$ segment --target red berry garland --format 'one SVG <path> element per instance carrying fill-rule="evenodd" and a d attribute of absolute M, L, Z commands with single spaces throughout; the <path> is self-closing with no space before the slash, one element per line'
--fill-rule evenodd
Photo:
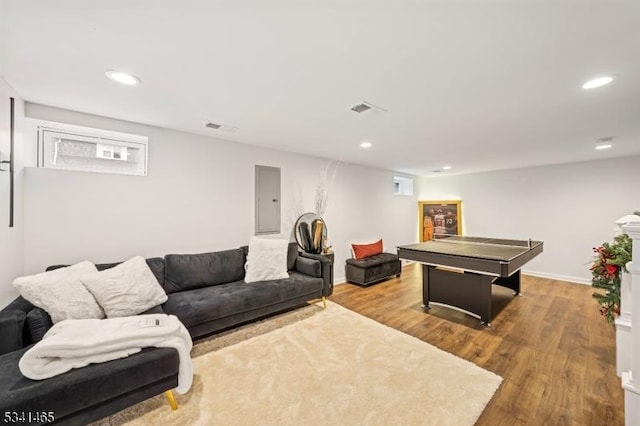
<path fill-rule="evenodd" d="M 601 304 L 600 313 L 608 322 L 612 322 L 620 312 L 620 294 L 621 272 L 626 272 L 626 265 L 632 258 L 631 253 L 632 241 L 628 235 L 620 235 L 615 237 L 613 244 L 605 243 L 599 247 L 593 249 L 596 254 L 594 261 L 590 269 L 592 274 L 592 286 L 598 289 L 604 290 L 604 293 L 600 292 L 594 292 L 593 297 Z"/>

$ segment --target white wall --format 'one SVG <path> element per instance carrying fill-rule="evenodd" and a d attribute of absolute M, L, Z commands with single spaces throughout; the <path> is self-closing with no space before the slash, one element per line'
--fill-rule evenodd
<path fill-rule="evenodd" d="M 544 240 L 544 253 L 526 265 L 522 272 L 543 276 L 590 284 L 589 266 L 592 258 L 592 248 L 613 238 L 615 220 L 640 208 L 640 156 L 606 160 L 462 175 L 420 179 L 418 192 L 420 200 L 459 199 L 463 200 L 463 231 L 465 235 Z"/>
<path fill-rule="evenodd" d="M 254 231 L 254 168 L 256 164 L 280 167 L 282 172 L 282 238 L 290 238 L 294 222 L 301 213 L 315 209 L 315 189 L 320 181 L 321 171 L 329 160 L 243 145 L 191 134 L 26 103 L 26 116 L 32 118 L 149 136 L 149 176 L 142 177 L 27 168 L 25 175 L 25 273 L 36 273 L 51 264 L 75 262 L 84 259 L 99 262 L 123 260 L 134 255 L 152 256 L 170 253 L 191 253 L 232 248 L 247 244 Z M 395 245 L 417 241 L 417 197 L 396 196 L 392 194 L 393 172 L 340 163 L 329 192 L 327 212 L 324 216 L 328 229 L 328 238 L 336 253 L 335 275 L 337 283 L 344 278 L 344 260 L 350 256 L 348 249 L 350 241 L 382 237 L 388 250 L 395 251 Z"/>
<path fill-rule="evenodd" d="M 15 97 L 15 109 L 14 158 L 16 162 L 14 167 L 15 173 L 14 222 L 14 227 L 9 229 L 9 203 L 10 181 L 9 172 L 0 172 L 0 308 L 9 303 L 17 294 L 11 284 L 14 279 L 22 274 L 23 266 L 23 203 L 22 199 L 23 189 L 23 160 L 24 128 L 22 119 L 24 104 L 11 87 L 0 76 L 0 151 L 3 155 L 2 160 L 8 160 L 10 148 L 10 116 L 9 97 Z M 4 168 L 8 169 L 8 164 Z"/>
<path fill-rule="evenodd" d="M 18 274 L 38 272 L 50 264 L 88 259 L 97 262 L 122 260 L 134 255 L 152 256 L 170 253 L 190 253 L 231 248 L 246 244 L 254 229 L 254 164 L 282 167 L 282 238 L 290 238 L 293 224 L 300 213 L 314 210 L 314 193 L 328 160 L 233 143 L 206 137 L 27 103 L 25 112 L 28 117 L 149 136 L 149 177 L 139 177 L 26 168 L 17 173 L 16 228 L 7 228 L 8 174 L 0 173 L 0 307 L 16 296 L 10 283 Z M 392 195 L 392 172 L 341 163 L 329 190 L 328 208 L 325 217 L 329 231 L 329 241 L 336 253 L 336 282 L 344 280 L 344 261 L 349 255 L 349 242 L 366 242 L 382 236 L 387 251 L 394 251 L 395 246 L 418 241 L 417 200 L 463 199 L 463 228 L 466 235 L 542 239 L 545 243 L 545 252 L 526 266 L 525 272 L 579 282 L 588 282 L 592 247 L 612 238 L 614 219 L 640 208 L 639 187 L 626 184 L 640 181 L 640 156 L 627 158 L 464 175 L 419 179 L 414 197 Z M 34 152 L 35 134 L 23 135 L 22 102 L 17 100 L 18 127 L 17 142 L 19 164 Z M 5 98 L 13 91 L 1 80 L 0 89 Z M 0 150 L 7 151 L 8 139 L 1 137 Z M 0 119 L 2 134 L 6 134 L 8 124 Z"/>

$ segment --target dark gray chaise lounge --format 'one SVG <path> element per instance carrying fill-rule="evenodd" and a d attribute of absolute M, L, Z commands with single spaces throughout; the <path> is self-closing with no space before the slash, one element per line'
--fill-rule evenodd
<path fill-rule="evenodd" d="M 0 412 L 52 412 L 58 424 L 83 425 L 171 389 L 177 387 L 178 355 L 174 349 L 160 348 L 148 348 L 130 357 L 76 369 L 50 379 L 35 381 L 25 378 L 18 369 L 18 362 L 23 353 L 34 343 L 40 340 L 52 324 L 48 314 L 19 296 L 0 312 Z M 243 282 L 247 247 L 211 253 L 184 255 L 168 255 L 163 258 L 147 258 L 147 263 L 168 295 L 168 302 L 145 313 L 165 313 L 175 315 L 183 322 L 194 339 L 214 333 L 279 312 L 303 305 L 308 301 L 329 296 L 333 290 L 327 270 L 331 265 L 298 253 L 296 243 L 291 243 L 287 260 L 290 278 L 281 280 L 250 283 Z M 102 271 L 118 264 L 112 264 L 95 265 Z"/>

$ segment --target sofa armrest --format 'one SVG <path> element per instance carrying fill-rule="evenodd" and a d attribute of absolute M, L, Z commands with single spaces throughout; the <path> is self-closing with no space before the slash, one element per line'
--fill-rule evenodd
<path fill-rule="evenodd" d="M 30 310 L 34 308 L 34 305 L 32 304 L 21 296 L 19 296 L 1 310 L 2 312 L 12 310 L 23 311 L 26 315 Z"/>
<path fill-rule="evenodd" d="M 26 316 L 24 312 L 17 310 L 4 310 L 0 312 L 0 355 L 15 351 L 23 348 L 23 342 L 24 324 Z"/>
<path fill-rule="evenodd" d="M 297 272 L 317 278 L 322 278 L 322 265 L 319 260 L 298 256 L 296 260 L 295 268 Z"/>
<path fill-rule="evenodd" d="M 37 342 L 41 341 L 46 333 L 53 325 L 52 319 L 48 313 L 42 309 L 36 307 L 28 312 L 26 315 L 25 324 L 25 328 L 29 335 L 25 335 L 26 340 L 23 344 L 37 343 Z"/>
<path fill-rule="evenodd" d="M 330 257 L 326 255 L 319 254 L 315 254 L 303 252 L 299 252 L 299 257 L 317 260 L 321 262 L 322 277 L 324 282 L 323 291 L 323 296 L 327 297 L 331 295 L 333 291 L 333 278 L 332 280 L 333 272 L 333 263 Z"/>

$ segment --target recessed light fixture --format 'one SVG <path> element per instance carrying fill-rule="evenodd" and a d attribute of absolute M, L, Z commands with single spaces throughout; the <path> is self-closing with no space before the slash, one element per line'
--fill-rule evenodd
<path fill-rule="evenodd" d="M 367 141 L 361 142 L 359 146 L 364 149 L 367 149 L 372 147 L 372 143 Z"/>
<path fill-rule="evenodd" d="M 582 86 L 583 89 L 590 89 L 600 87 L 608 84 L 612 82 L 614 78 L 611 76 L 603 76 L 601 77 L 595 78 L 584 83 Z"/>
<path fill-rule="evenodd" d="M 442 167 L 442 170 L 449 171 L 447 170 L 451 170 L 452 167 L 450 165 L 446 165 Z"/>
<path fill-rule="evenodd" d="M 611 143 L 613 139 L 613 137 L 609 136 L 605 137 L 602 137 L 595 140 L 596 144 L 595 149 L 598 150 L 604 150 L 612 148 L 612 144 Z"/>
<path fill-rule="evenodd" d="M 598 150 L 604 150 L 612 148 L 612 145 L 610 144 L 598 144 L 600 145 L 596 145 L 595 149 Z"/>
<path fill-rule="evenodd" d="M 121 71 L 113 70 L 109 70 L 105 72 L 107 78 L 118 83 L 130 86 L 137 86 L 141 84 L 141 80 L 137 77 L 131 74 Z"/>

